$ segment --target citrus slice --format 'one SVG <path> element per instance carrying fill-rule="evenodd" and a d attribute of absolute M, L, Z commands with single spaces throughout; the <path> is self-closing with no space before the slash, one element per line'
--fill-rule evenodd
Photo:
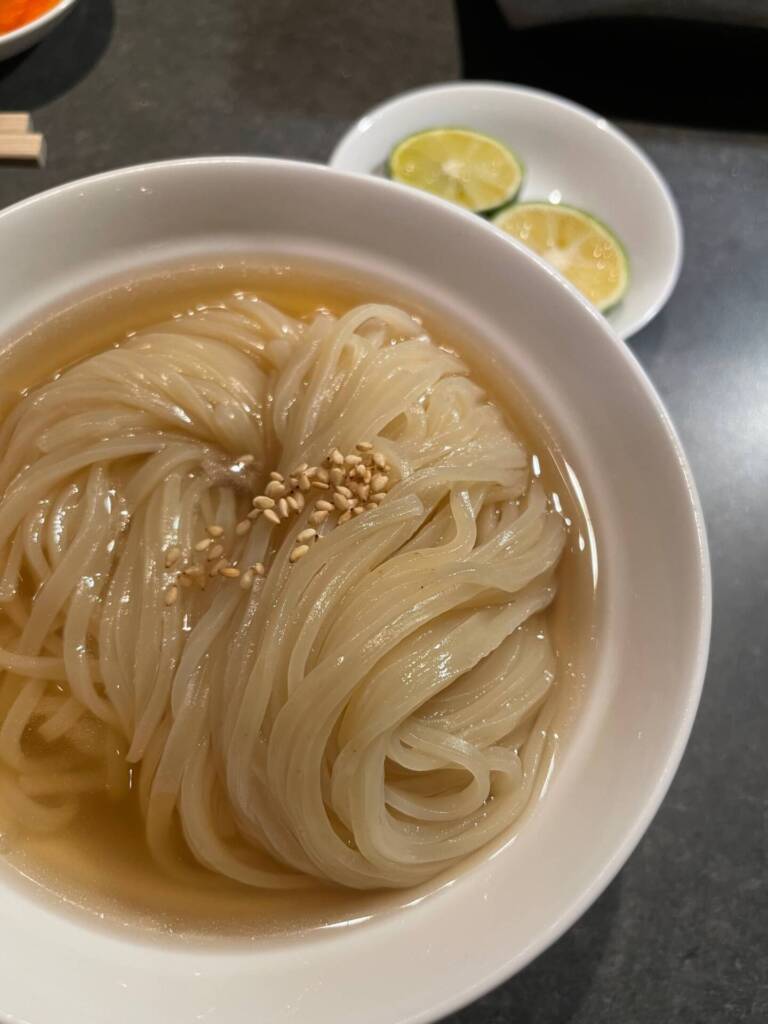
<path fill-rule="evenodd" d="M 486 213 L 512 201 L 520 188 L 523 172 L 522 164 L 511 150 L 493 138 L 473 131 L 455 128 L 436 128 L 411 135 L 400 142 L 390 156 L 388 171 L 392 179 L 432 193 L 442 198 L 456 203 L 473 212 Z"/>
<path fill-rule="evenodd" d="M 629 279 L 628 261 L 624 248 L 615 236 L 602 224 L 589 214 L 577 209 L 562 205 L 539 202 L 519 204 L 500 211 L 493 219 L 493 223 L 519 240 L 545 259 L 582 292 L 601 312 L 617 304 L 625 293 Z"/>

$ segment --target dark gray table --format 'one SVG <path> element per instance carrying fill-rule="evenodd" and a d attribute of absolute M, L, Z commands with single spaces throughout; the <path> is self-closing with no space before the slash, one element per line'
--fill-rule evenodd
<path fill-rule="evenodd" d="M 450 1019 L 455 1024 L 564 1024 L 695 1024 L 768 1020 L 768 907 L 766 849 L 766 751 L 768 706 L 768 138 L 697 132 L 633 124 L 623 126 L 652 156 L 678 196 L 686 231 L 686 262 L 680 284 L 662 315 L 630 343 L 670 408 L 694 467 L 707 519 L 714 568 L 715 610 L 712 652 L 703 701 L 683 765 L 656 820 L 634 856 L 600 900 L 568 934 L 519 976 Z M 0 110 L 30 109 L 49 140 L 49 161 L 46 169 L 0 167 L 0 207 L 63 181 L 121 165 L 176 156 L 232 152 L 325 160 L 338 136 L 366 107 L 404 88 L 458 76 L 458 52 L 451 7 L 439 0 L 369 0 L 355 5 L 329 0 L 84 0 L 67 21 L 32 53 L 0 68 Z"/>

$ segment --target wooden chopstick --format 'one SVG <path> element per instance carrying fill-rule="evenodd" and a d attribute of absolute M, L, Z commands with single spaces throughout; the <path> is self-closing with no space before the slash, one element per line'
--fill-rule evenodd
<path fill-rule="evenodd" d="M 30 114 L 25 112 L 14 112 L 12 113 L 0 113 L 0 133 L 23 134 L 30 132 L 32 129 L 32 123 Z"/>
<path fill-rule="evenodd" d="M 42 134 L 32 132 L 32 121 L 29 112 L 7 112 L 0 114 L 0 160 L 35 162 L 40 166 L 44 165 L 46 153 L 45 141 Z"/>
<path fill-rule="evenodd" d="M 0 160 L 33 161 L 40 165 L 44 165 L 46 152 L 44 136 L 39 133 L 18 134 L 6 132 L 0 132 Z"/>

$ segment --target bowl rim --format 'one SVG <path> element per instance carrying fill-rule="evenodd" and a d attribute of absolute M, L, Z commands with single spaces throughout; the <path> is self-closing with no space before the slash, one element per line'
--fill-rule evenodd
<path fill-rule="evenodd" d="M 61 15 L 68 9 L 76 4 L 79 0 L 57 0 L 57 2 L 51 7 L 36 18 L 9 32 L 0 35 L 0 49 L 6 44 L 22 39 L 30 33 L 47 25 Z"/>
<path fill-rule="evenodd" d="M 686 487 L 688 499 L 687 510 L 692 517 L 697 553 L 698 584 L 695 641 L 690 642 L 695 654 L 690 658 L 683 711 L 678 717 L 664 757 L 653 770 L 654 781 L 642 804 L 638 805 L 615 847 L 591 880 L 531 942 L 510 956 L 502 953 L 494 967 L 479 975 L 474 981 L 449 992 L 440 1002 L 431 1001 L 429 1006 L 397 1017 L 398 1024 L 426 1024 L 475 1000 L 528 965 L 536 957 L 560 937 L 584 913 L 612 881 L 642 838 L 659 808 L 679 766 L 690 735 L 702 691 L 709 650 L 712 614 L 712 575 L 704 518 L 692 470 L 677 432 L 663 402 L 637 358 L 608 323 L 569 282 L 563 279 L 552 267 L 521 244 L 503 235 L 469 212 L 450 205 L 433 196 L 390 181 L 309 162 L 266 157 L 221 155 L 152 162 L 113 169 L 63 184 L 20 201 L 0 211 L 0 233 L 5 222 L 30 209 L 82 188 L 147 174 L 192 168 L 233 166 L 321 176 L 329 175 L 348 180 L 358 188 L 363 180 L 374 190 L 396 190 L 410 201 L 433 206 L 436 211 L 483 232 L 515 249 L 571 295 L 617 354 L 655 412 L 672 447 Z M 5 887 L 0 881 L 0 896 Z"/>
<path fill-rule="evenodd" d="M 414 100 L 438 96 L 448 93 L 478 94 L 496 102 L 504 102 L 513 95 L 531 97 L 566 110 L 598 127 L 642 165 L 658 191 L 668 214 L 673 246 L 671 269 L 653 302 L 624 329 L 621 336 L 625 339 L 634 335 L 655 318 L 668 301 L 679 280 L 684 258 L 684 234 L 681 216 L 671 188 L 655 164 L 636 142 L 613 122 L 597 112 L 577 102 L 549 91 L 530 86 L 489 80 L 474 80 L 465 82 L 445 82 L 416 87 L 392 96 L 367 110 L 347 129 L 335 145 L 328 159 L 328 166 L 338 170 L 349 170 L 346 164 L 346 151 L 352 147 L 360 137 L 373 128 L 374 124 L 395 117 L 399 108 L 411 104 Z"/>

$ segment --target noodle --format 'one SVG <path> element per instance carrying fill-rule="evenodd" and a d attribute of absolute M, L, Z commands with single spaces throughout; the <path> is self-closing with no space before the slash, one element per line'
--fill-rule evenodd
<path fill-rule="evenodd" d="M 428 879 L 506 830 L 527 806 L 547 757 L 556 665 L 546 620 L 566 531 L 538 481 L 529 480 L 529 454 L 456 356 L 435 346 L 412 317 L 388 305 L 362 305 L 337 318 L 324 311 L 307 320 L 294 320 L 252 295 L 237 294 L 219 307 L 204 308 L 139 333 L 79 363 L 23 397 L 0 430 L 0 798 L 25 828 L 55 832 L 72 819 L 84 794 L 101 792 L 124 799 L 132 767 L 152 856 L 165 870 L 184 873 L 173 843 L 179 826 L 194 861 L 219 874 L 259 888 L 296 888 L 319 879 L 358 889 L 408 886 Z M 360 441 L 387 465 L 386 492 L 354 516 L 343 498 L 317 529 L 319 540 L 302 545 L 319 488 L 276 526 L 265 513 L 238 529 L 269 477 L 287 479 L 297 466 L 321 467 L 330 451 L 354 452 Z M 198 549 L 225 550 L 231 579 Z M 205 589 L 179 571 L 196 563 Z"/>

